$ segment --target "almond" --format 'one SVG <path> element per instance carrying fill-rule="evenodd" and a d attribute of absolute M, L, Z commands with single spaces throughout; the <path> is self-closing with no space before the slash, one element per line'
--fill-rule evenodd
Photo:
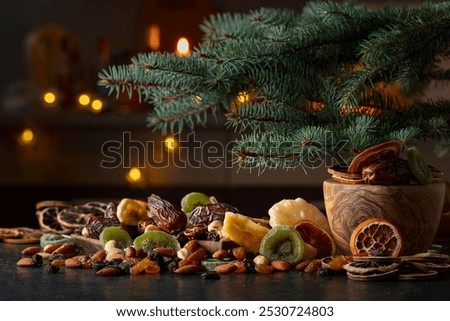
<path fill-rule="evenodd" d="M 190 254 L 186 259 L 192 261 L 201 262 L 207 255 L 208 254 L 206 250 L 205 249 L 200 247 L 195 251 Z"/>
<path fill-rule="evenodd" d="M 312 260 L 305 260 L 300 262 L 295 266 L 296 271 L 297 270 L 298 271 L 302 271 L 308 266 L 311 261 Z"/>
<path fill-rule="evenodd" d="M 124 254 L 125 258 L 136 257 L 136 249 L 134 247 L 130 246 L 126 248 L 125 247 Z"/>
<path fill-rule="evenodd" d="M 229 255 L 228 251 L 227 251 L 223 249 L 215 251 L 212 255 L 213 258 L 219 259 L 223 259 L 229 257 Z"/>
<path fill-rule="evenodd" d="M 172 249 L 164 247 L 157 247 L 153 249 L 155 252 L 165 257 L 174 257 L 177 253 Z"/>
<path fill-rule="evenodd" d="M 194 265 L 198 267 L 199 266 L 199 262 L 185 259 L 186 260 L 182 260 L 178 262 L 178 266 L 181 267 L 188 265 Z"/>
<path fill-rule="evenodd" d="M 196 240 L 191 240 L 187 242 L 184 246 L 184 248 L 185 248 L 191 252 L 192 253 L 198 249 L 199 245 L 198 241 Z"/>
<path fill-rule="evenodd" d="M 106 257 L 106 251 L 104 250 L 100 250 L 91 255 L 91 261 L 95 263 L 98 262 L 104 261 Z"/>
<path fill-rule="evenodd" d="M 122 274 L 122 272 L 119 268 L 113 267 L 105 267 L 96 272 L 97 275 L 104 276 L 114 276 Z"/>
<path fill-rule="evenodd" d="M 218 273 L 223 274 L 228 274 L 232 273 L 237 270 L 238 266 L 232 262 L 228 263 L 221 264 L 216 266 L 214 270 Z"/>
<path fill-rule="evenodd" d="M 244 248 L 242 247 L 235 247 L 237 248 L 233 248 L 232 251 L 233 256 L 239 261 L 243 261 L 246 257 L 246 252 Z"/>
<path fill-rule="evenodd" d="M 57 244 L 48 244 L 43 248 L 45 249 L 43 249 L 45 253 L 47 253 L 51 254 L 57 249 L 63 245 L 64 244 L 59 243 Z"/>
<path fill-rule="evenodd" d="M 32 259 L 33 258 L 27 257 L 25 258 L 21 258 L 16 264 L 17 266 L 24 267 L 33 267 L 35 265 Z"/>
<path fill-rule="evenodd" d="M 83 265 L 83 263 L 79 260 L 75 258 L 69 258 L 65 260 L 65 267 L 72 268 L 81 268 Z"/>
<path fill-rule="evenodd" d="M 54 250 L 52 254 L 58 254 L 62 255 L 66 258 L 72 257 L 78 254 L 79 252 L 75 245 L 68 243 L 66 243 L 62 245 L 55 250 Z"/>
<path fill-rule="evenodd" d="M 192 265 L 186 265 L 178 267 L 174 272 L 174 273 L 179 274 L 187 275 L 189 274 L 193 274 L 199 270 L 199 266 L 191 264 Z"/>
<path fill-rule="evenodd" d="M 30 255 L 30 256 L 38 253 L 42 251 L 41 250 L 40 246 L 31 246 L 22 250 L 21 254 L 24 255 Z"/>
<path fill-rule="evenodd" d="M 271 265 L 260 264 L 256 264 L 255 267 L 256 272 L 262 274 L 272 274 L 274 269 Z"/>
<path fill-rule="evenodd" d="M 281 260 L 275 260 L 271 262 L 271 266 L 276 270 L 281 271 L 289 271 L 291 267 L 291 266 L 288 262 Z"/>

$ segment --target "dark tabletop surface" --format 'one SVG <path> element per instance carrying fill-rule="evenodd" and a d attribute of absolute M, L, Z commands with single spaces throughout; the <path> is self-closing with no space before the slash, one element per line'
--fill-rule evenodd
<path fill-rule="evenodd" d="M 95 275 L 94 270 L 84 270 L 63 268 L 56 274 L 49 274 L 42 268 L 20 268 L 15 265 L 21 255 L 21 250 L 26 246 L 20 245 L 0 243 L 0 300 L 29 301 L 41 300 L 46 301 L 62 300 L 73 301 L 103 301 L 107 300 L 118 301 L 143 301 L 149 300 L 162 301 L 193 300 L 197 301 L 208 300 L 221 301 L 225 300 L 266 301 L 305 301 L 380 300 L 384 301 L 425 300 L 450 300 L 450 274 L 444 275 L 438 279 L 426 281 L 387 281 L 365 282 L 348 280 L 345 275 L 321 276 L 315 273 L 309 274 L 295 271 L 287 272 L 278 272 L 271 275 L 252 274 L 222 275 L 220 280 L 205 280 L 199 275 L 184 276 L 167 273 L 150 275 L 103 277 Z"/>

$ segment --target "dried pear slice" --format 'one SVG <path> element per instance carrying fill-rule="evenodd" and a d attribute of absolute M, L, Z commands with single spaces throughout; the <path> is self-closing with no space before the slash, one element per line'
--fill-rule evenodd
<path fill-rule="evenodd" d="M 241 246 L 247 251 L 255 254 L 259 252 L 261 242 L 264 236 L 267 234 L 270 229 L 255 222 L 247 216 L 241 214 L 230 212 L 226 212 L 223 224 L 223 232 L 225 237 L 231 240 L 237 244 Z"/>

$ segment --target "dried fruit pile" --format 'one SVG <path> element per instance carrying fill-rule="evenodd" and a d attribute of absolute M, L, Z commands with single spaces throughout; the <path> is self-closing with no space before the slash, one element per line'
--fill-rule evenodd
<path fill-rule="evenodd" d="M 57 201 L 38 202 L 36 211 L 41 230 L 21 229 L 23 235 L 33 233 L 34 238 L 23 238 L 12 230 L 0 229 L 0 234 L 4 241 L 14 239 L 23 243 L 40 243 L 25 248 L 16 266 L 23 267 L 44 267 L 48 273 L 57 273 L 61 267 L 67 268 L 90 269 L 101 276 L 154 274 L 158 273 L 197 274 L 208 279 L 218 279 L 223 274 L 251 273 L 270 274 L 279 271 L 298 271 L 304 273 L 317 273 L 323 276 L 346 274 L 350 279 L 366 281 L 395 277 L 401 280 L 437 277 L 450 269 L 448 255 L 427 253 L 415 256 L 401 257 L 402 237 L 389 222 L 366 222 L 356 229 L 352 257 L 338 254 L 325 216 L 318 208 L 302 199 L 285 199 L 273 205 L 268 211 L 269 219 L 259 219 L 240 214 L 237 208 L 201 193 L 194 192 L 183 196 L 180 208 L 154 194 L 150 195 L 147 201 L 125 198 L 116 203 L 90 202 L 79 206 Z"/>

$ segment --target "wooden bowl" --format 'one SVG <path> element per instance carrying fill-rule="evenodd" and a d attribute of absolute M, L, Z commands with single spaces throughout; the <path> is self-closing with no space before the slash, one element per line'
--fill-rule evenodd
<path fill-rule="evenodd" d="M 446 184 L 440 180 L 427 185 L 401 185 L 393 186 L 340 183 L 328 178 L 323 184 L 324 201 L 327 216 L 334 239 L 342 254 L 351 255 L 349 244 L 350 236 L 357 225 L 368 218 L 377 217 L 387 219 L 396 225 L 401 231 L 404 237 L 404 255 L 411 255 L 426 251 L 432 244 L 438 228 L 442 213 Z"/>

